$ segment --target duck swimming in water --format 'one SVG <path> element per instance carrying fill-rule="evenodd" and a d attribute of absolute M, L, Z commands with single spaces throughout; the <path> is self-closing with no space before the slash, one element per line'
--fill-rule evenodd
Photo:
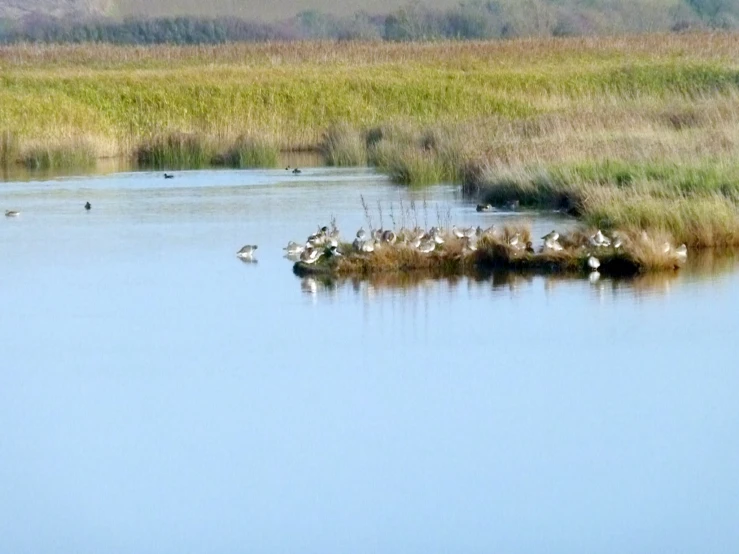
<path fill-rule="evenodd" d="M 164 173 L 164 178 L 166 179 L 170 179 L 174 178 L 174 175 L 172 174 Z"/>
<path fill-rule="evenodd" d="M 20 215 L 20 212 L 15 210 L 6 210 L 5 215 L 7 217 L 16 217 Z"/>
<path fill-rule="evenodd" d="M 493 206 L 490 204 L 478 204 L 476 207 L 476 211 L 479 212 L 488 212 L 493 211 Z"/>
<path fill-rule="evenodd" d="M 85 210 L 89 210 L 88 211 L 91 209 L 91 204 L 88 202 L 86 202 L 84 206 Z"/>
<path fill-rule="evenodd" d="M 302 173 L 302 171 L 298 168 L 297 167 L 293 169 L 292 173 L 297 175 L 298 174 Z"/>

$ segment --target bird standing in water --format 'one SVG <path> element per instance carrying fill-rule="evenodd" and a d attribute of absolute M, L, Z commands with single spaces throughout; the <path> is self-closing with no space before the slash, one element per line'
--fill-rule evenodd
<path fill-rule="evenodd" d="M 240 258 L 245 260 L 249 260 L 253 259 L 253 256 L 258 247 L 257 245 L 246 245 L 238 251 L 236 255 Z"/>
<path fill-rule="evenodd" d="M 86 202 L 84 206 L 85 210 L 89 210 L 88 211 L 91 209 L 91 205 L 88 200 L 88 202 Z"/>

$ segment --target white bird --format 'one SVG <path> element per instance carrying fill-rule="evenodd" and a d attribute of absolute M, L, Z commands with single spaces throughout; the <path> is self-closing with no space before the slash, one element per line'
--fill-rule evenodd
<path fill-rule="evenodd" d="M 600 229 L 599 229 L 596 234 L 590 237 L 591 244 L 597 247 L 605 247 L 610 246 L 611 242 L 609 238 L 604 235 Z"/>
<path fill-rule="evenodd" d="M 425 240 L 420 243 L 418 247 L 418 250 L 423 253 L 429 253 L 433 251 L 435 249 L 436 245 L 435 241 L 431 240 Z"/>
<path fill-rule="evenodd" d="M 597 271 L 601 264 L 600 263 L 599 259 L 591 255 L 588 259 L 587 261 L 588 265 L 593 271 Z"/>
<path fill-rule="evenodd" d="M 546 249 L 556 251 L 560 251 L 564 250 L 563 246 L 555 239 L 550 238 L 550 239 L 545 240 L 545 241 L 544 245 Z"/>
<path fill-rule="evenodd" d="M 520 235 L 521 234 L 517 233 L 515 235 L 511 236 L 508 240 L 508 244 L 512 247 L 517 249 L 520 245 Z"/>
<path fill-rule="evenodd" d="M 476 231 L 475 227 L 469 227 L 461 230 L 463 234 L 465 238 L 470 238 L 476 235 Z"/>
<path fill-rule="evenodd" d="M 382 237 L 383 242 L 390 243 L 388 244 L 393 244 L 396 242 L 397 238 L 396 234 L 391 230 L 387 230 L 383 232 Z"/>
<path fill-rule="evenodd" d="M 681 245 L 674 249 L 674 255 L 679 259 L 683 260 L 687 259 L 687 247 L 685 244 L 681 244 Z"/>
<path fill-rule="evenodd" d="M 452 231 L 453 234 L 456 238 L 461 239 L 465 236 L 463 231 L 457 228 L 455 224 L 454 226 L 453 224 Z"/>
<path fill-rule="evenodd" d="M 436 227 L 432 227 L 429 234 L 433 240 L 436 244 L 443 244 L 444 240 L 442 236 L 441 235 L 441 231 Z"/>
<path fill-rule="evenodd" d="M 312 264 L 316 262 L 320 258 L 323 253 L 322 249 L 316 249 L 310 248 L 312 249 L 307 249 L 302 253 L 300 257 L 300 261 L 307 264 Z"/>
<path fill-rule="evenodd" d="M 361 241 L 362 241 L 366 240 L 367 236 L 366 232 L 365 231 L 361 226 L 360 228 L 356 234 L 356 238 Z"/>
<path fill-rule="evenodd" d="M 551 232 L 543 236 L 542 238 L 545 242 L 546 244 L 546 241 L 557 241 L 559 237 L 559 233 L 554 230 L 551 231 Z"/>
<path fill-rule="evenodd" d="M 257 245 L 245 245 L 236 254 L 238 258 L 245 259 L 252 259 L 254 254 L 258 247 Z"/>
<path fill-rule="evenodd" d="M 374 240 L 369 240 L 361 243 L 360 247 L 360 251 L 369 253 L 374 252 L 375 248 L 375 245 Z"/>
<path fill-rule="evenodd" d="M 465 237 L 463 244 L 463 251 L 468 252 L 473 252 L 477 250 L 477 248 L 476 241 L 472 240 L 471 238 Z"/>
<path fill-rule="evenodd" d="M 325 235 L 319 233 L 316 234 L 310 235 L 307 240 L 307 242 L 313 246 L 320 246 L 326 243 L 326 239 Z"/>
<path fill-rule="evenodd" d="M 670 242 L 664 242 L 662 246 L 662 252 L 666 254 L 670 252 L 671 248 L 671 245 L 668 243 Z"/>
<path fill-rule="evenodd" d="M 15 210 L 6 210 L 5 212 L 5 216 L 8 217 L 16 217 L 20 215 L 20 212 Z"/>
<path fill-rule="evenodd" d="M 297 243 L 291 240 L 286 247 L 282 250 L 286 250 L 287 254 L 292 254 L 292 255 L 301 253 L 305 250 L 305 246 Z"/>

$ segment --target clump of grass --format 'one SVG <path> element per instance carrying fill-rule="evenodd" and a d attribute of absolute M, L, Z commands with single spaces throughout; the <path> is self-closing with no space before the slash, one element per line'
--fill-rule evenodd
<path fill-rule="evenodd" d="M 467 159 L 466 147 L 459 133 L 442 127 L 423 128 L 419 134 L 408 126 L 376 128 L 366 135 L 369 163 L 377 167 L 388 174 L 394 182 L 414 186 L 459 181 Z"/>
<path fill-rule="evenodd" d="M 468 173 L 471 182 L 465 190 L 478 195 L 487 203 L 499 204 L 518 199 L 522 205 L 535 208 L 562 209 L 579 216 L 587 223 L 604 229 L 645 230 L 669 233 L 679 243 L 704 247 L 739 245 L 739 164 L 709 164 L 704 161 L 696 164 L 688 162 L 671 164 L 648 162 L 641 163 L 607 160 L 566 166 L 522 168 L 515 170 L 498 170 L 476 166 Z"/>
<path fill-rule="evenodd" d="M 336 123 L 331 125 L 323 135 L 320 145 L 320 151 L 326 163 L 332 166 L 362 166 L 367 164 L 367 152 L 366 143 L 360 132 L 345 123 Z"/>
<path fill-rule="evenodd" d="M 0 132 L 0 167 L 9 167 L 17 162 L 20 157 L 20 149 L 19 142 L 15 134 L 6 130 Z"/>
<path fill-rule="evenodd" d="M 139 166 L 158 169 L 176 168 L 181 169 L 191 169 L 207 167 L 215 157 L 210 141 L 204 136 L 192 133 L 171 133 L 169 134 L 155 136 L 136 147 L 135 154 L 136 161 Z"/>
<path fill-rule="evenodd" d="M 683 198 L 659 199 L 643 194 L 630 194 L 617 197 L 595 196 L 587 205 L 583 217 L 584 221 L 592 225 L 608 228 L 618 228 L 633 232 L 644 229 L 651 233 L 663 233 L 672 237 L 676 242 L 698 247 L 722 247 L 739 245 L 739 212 L 734 202 L 719 195 L 712 195 L 702 198 Z"/>
<path fill-rule="evenodd" d="M 600 260 L 600 273 L 611 275 L 630 275 L 652 271 L 674 270 L 681 266 L 684 260 L 675 254 L 673 238 L 663 232 L 644 238 L 640 233 L 620 231 L 623 242 L 619 247 L 594 247 L 589 240 L 594 231 L 583 229 L 561 237 L 563 249 L 558 251 L 543 249 L 537 251 L 522 248 L 530 240 L 530 230 L 524 226 L 509 226 L 499 232 L 483 235 L 476 243 L 476 250 L 466 248 L 465 242 L 447 233 L 445 242 L 430 253 L 423 253 L 403 241 L 393 244 L 375 245 L 375 250 L 370 253 L 356 251 L 350 244 L 342 244 L 343 256 L 332 256 L 329 252 L 313 266 L 297 262 L 293 269 L 299 274 L 309 274 L 363 277 L 379 273 L 396 272 L 426 272 L 435 275 L 461 275 L 484 271 L 515 271 L 525 273 L 556 273 L 585 274 L 591 271 L 587 261 L 592 254 Z M 514 235 L 519 241 L 517 246 L 512 245 Z M 663 248 L 666 242 L 669 248 Z"/>
<path fill-rule="evenodd" d="M 94 167 L 97 161 L 97 154 L 90 144 L 83 141 L 77 141 L 67 144 L 36 145 L 22 151 L 20 157 L 23 165 L 32 170 L 41 170 L 71 168 L 87 168 Z"/>
<path fill-rule="evenodd" d="M 403 146 L 382 141 L 373 147 L 371 157 L 373 164 L 389 175 L 392 180 L 397 183 L 414 186 L 440 183 L 446 180 L 447 174 L 443 165 L 437 156 L 432 153 L 420 149 L 413 145 Z"/>
<path fill-rule="evenodd" d="M 279 150 L 274 143 L 269 141 L 250 136 L 240 136 L 225 154 L 216 156 L 213 160 L 213 165 L 224 165 L 235 168 L 272 168 L 277 167 L 279 155 Z"/>

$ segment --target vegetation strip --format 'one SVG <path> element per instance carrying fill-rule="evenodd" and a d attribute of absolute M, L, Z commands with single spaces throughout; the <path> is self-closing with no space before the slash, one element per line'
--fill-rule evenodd
<path fill-rule="evenodd" d="M 443 182 L 461 183 L 471 199 L 499 206 L 516 199 L 524 208 L 566 210 L 594 228 L 667 235 L 691 247 L 739 246 L 739 40 L 731 33 L 694 34 L 597 38 L 395 44 L 314 42 L 310 43 L 232 44 L 211 47 L 9 46 L 0 49 L 0 166 L 23 164 L 31 168 L 87 167 L 101 156 L 130 155 L 140 166 L 161 169 L 199 168 L 212 165 L 231 167 L 276 167 L 280 150 L 315 149 L 332 165 L 373 165 L 399 183 L 415 186 Z"/>
<path fill-rule="evenodd" d="M 290 258 L 296 260 L 293 271 L 299 275 L 324 275 L 336 277 L 365 277 L 376 273 L 421 271 L 438 276 L 467 274 L 498 270 L 539 273 L 554 273 L 626 276 L 653 271 L 680 269 L 687 259 L 686 245 L 675 247 L 663 236 L 649 236 L 645 231 L 638 234 L 614 233 L 610 238 L 599 231 L 590 234 L 577 231 L 561 236 L 554 231 L 542 238 L 543 244 L 535 247 L 528 228 L 523 226 L 458 229 L 454 225 L 451 230 L 433 227 L 429 230 L 375 230 L 368 233 L 360 229 L 353 243 L 341 243 L 337 231 L 326 228 L 309 237 L 305 245 L 290 243 L 286 249 Z"/>

